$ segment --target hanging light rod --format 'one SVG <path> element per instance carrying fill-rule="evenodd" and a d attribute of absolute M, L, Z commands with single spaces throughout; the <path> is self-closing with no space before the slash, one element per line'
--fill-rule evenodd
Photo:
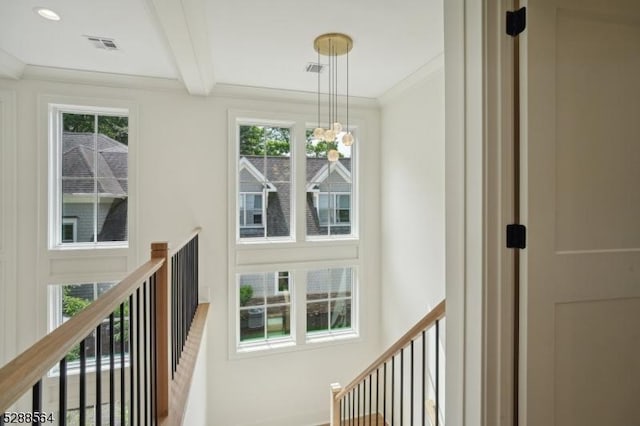
<path fill-rule="evenodd" d="M 340 141 L 346 148 L 354 144 L 354 138 L 350 131 L 349 122 L 349 54 L 353 46 L 353 41 L 350 36 L 340 33 L 327 33 L 314 38 L 314 49 L 318 55 L 318 64 L 320 64 L 320 55 L 328 56 L 328 80 L 327 103 L 328 112 L 327 116 L 329 125 L 327 129 L 321 127 L 321 93 L 320 74 L 318 74 L 318 126 L 313 130 L 313 135 L 316 141 L 323 141 L 327 143 L 327 159 L 332 162 L 338 161 L 341 155 L 338 149 Z M 339 103 L 338 87 L 339 83 L 338 56 L 346 56 L 346 75 L 344 79 L 346 86 L 345 98 L 346 102 L 346 122 L 344 126 L 339 120 Z"/>

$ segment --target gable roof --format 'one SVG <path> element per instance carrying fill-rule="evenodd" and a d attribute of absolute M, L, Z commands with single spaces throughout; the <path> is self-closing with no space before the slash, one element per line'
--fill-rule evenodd
<path fill-rule="evenodd" d="M 268 186 L 267 205 L 267 225 L 269 236 L 288 236 L 290 232 L 291 190 L 291 158 L 281 156 L 248 156 L 240 157 L 239 170 L 243 167 L 254 171 L 254 177 L 260 176 Z M 336 163 L 330 163 L 326 158 L 306 157 L 306 181 L 312 183 L 307 186 L 306 206 L 306 216 L 307 234 L 312 235 L 321 235 L 321 229 L 317 212 L 314 206 L 313 192 L 317 191 L 314 187 L 329 177 L 329 168 L 340 174 L 347 182 L 351 183 L 351 158 L 342 158 Z M 245 229 L 245 236 L 262 236 L 262 229 Z M 255 231 L 259 234 L 252 235 Z"/>
<path fill-rule="evenodd" d="M 70 194 L 87 194 L 94 193 L 94 186 L 93 177 L 97 176 L 98 192 L 102 194 L 108 194 L 119 197 L 127 196 L 128 190 L 128 146 L 103 134 L 64 132 L 62 140 L 62 165 L 63 193 Z"/>

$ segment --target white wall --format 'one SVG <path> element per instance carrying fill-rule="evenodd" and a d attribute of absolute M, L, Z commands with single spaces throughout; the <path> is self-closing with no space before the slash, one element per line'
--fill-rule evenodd
<path fill-rule="evenodd" d="M 389 346 L 445 297 L 445 244 L 444 89 L 444 71 L 443 56 L 438 56 L 417 73 L 385 95 L 382 100 L 381 126 L 382 130 L 381 175 L 381 257 L 382 261 L 381 304 L 381 339 L 384 347 Z"/>
<path fill-rule="evenodd" d="M 86 279 L 92 276 L 91 268 L 101 269 L 100 279 L 118 279 L 147 259 L 150 241 L 180 242 L 194 226 L 202 226 L 200 253 L 201 294 L 211 302 L 208 326 L 208 424 L 232 425 L 304 425 L 329 421 L 329 410 L 326 395 L 329 384 L 338 381 L 346 384 L 379 350 L 378 315 L 368 306 L 377 306 L 379 298 L 379 237 L 378 188 L 379 116 L 377 106 L 367 102 L 352 108 L 353 115 L 361 117 L 369 126 L 362 161 L 362 210 L 367 212 L 361 235 L 366 235 L 359 251 L 362 285 L 367 287 L 362 293 L 361 338 L 357 341 L 302 351 L 230 360 L 227 334 L 229 289 L 227 225 L 228 109 L 290 113 L 309 113 L 310 121 L 315 118 L 315 98 L 269 91 L 233 91 L 208 97 L 192 97 L 172 83 L 141 80 L 115 80 L 106 84 L 73 84 L 75 73 L 57 76 L 70 82 L 48 82 L 40 79 L 0 80 L 0 90 L 16 97 L 17 135 L 17 179 L 9 185 L 17 189 L 17 253 L 10 262 L 17 265 L 17 280 L 8 283 L 7 296 L 16 293 L 12 301 L 18 309 L 15 321 L 9 315 L 0 326 L 6 330 L 18 330 L 7 335 L 14 352 L 21 351 L 47 331 L 46 286 L 51 283 Z M 46 168 L 47 142 L 46 101 L 66 98 L 72 103 L 79 100 L 129 106 L 132 110 L 130 125 L 130 205 L 135 204 L 130 226 L 131 249 L 123 251 L 105 252 L 93 257 L 84 257 L 71 253 L 51 253 L 46 250 L 47 175 Z M 149 84 L 163 86 L 149 89 Z"/>

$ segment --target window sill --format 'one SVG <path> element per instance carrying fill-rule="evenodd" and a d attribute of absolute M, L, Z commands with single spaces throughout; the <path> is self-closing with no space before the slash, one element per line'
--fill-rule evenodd
<path fill-rule="evenodd" d="M 280 354 L 322 349 L 329 348 L 333 346 L 356 343 L 361 340 L 361 336 L 355 331 L 348 331 L 346 332 L 328 334 L 324 333 L 308 337 L 304 343 L 298 344 L 292 340 L 285 342 L 260 343 L 255 345 L 238 347 L 236 350 L 229 353 L 229 360 L 238 360 L 250 358 L 270 356 Z"/>
<path fill-rule="evenodd" d="M 115 242 L 113 243 L 102 243 L 98 244 L 92 243 L 75 243 L 54 245 L 49 248 L 49 251 L 62 253 L 65 252 L 76 252 L 99 251 L 103 252 L 106 254 L 111 251 L 115 254 L 121 254 L 120 252 L 129 249 L 129 242 Z"/>

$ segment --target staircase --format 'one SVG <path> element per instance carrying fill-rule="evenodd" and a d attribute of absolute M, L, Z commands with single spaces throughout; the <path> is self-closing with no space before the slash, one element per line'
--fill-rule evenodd
<path fill-rule="evenodd" d="M 20 423 L 47 424 L 91 424 L 182 425 L 193 373 L 208 312 L 208 303 L 199 303 L 198 284 L 198 228 L 191 233 L 184 243 L 171 250 L 166 242 L 151 244 L 150 259 L 78 314 L 44 337 L 0 369 L 0 413 L 21 413 Z M 80 357 L 73 375 L 66 356 L 79 346 Z M 95 332 L 95 357 L 87 357 L 89 342 L 93 344 Z M 0 425 L 4 424 L 4 416 L 0 416 Z"/>
<path fill-rule="evenodd" d="M 344 388 L 339 384 L 331 384 L 331 426 L 358 425 L 421 425 L 440 426 L 444 424 L 441 393 L 442 383 L 441 378 L 444 371 L 443 343 L 444 337 L 445 301 L 442 301 Z"/>

